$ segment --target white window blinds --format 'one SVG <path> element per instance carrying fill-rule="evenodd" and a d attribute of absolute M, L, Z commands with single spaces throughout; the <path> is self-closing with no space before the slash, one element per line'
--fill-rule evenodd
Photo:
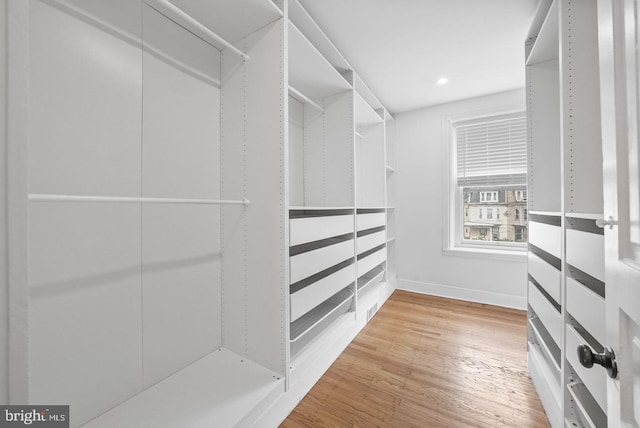
<path fill-rule="evenodd" d="M 526 185 L 527 152 L 526 123 L 524 112 L 515 114 L 498 116 L 471 121 L 457 122 L 453 124 L 455 134 L 457 161 L 457 185 L 467 187 L 501 185 Z"/>

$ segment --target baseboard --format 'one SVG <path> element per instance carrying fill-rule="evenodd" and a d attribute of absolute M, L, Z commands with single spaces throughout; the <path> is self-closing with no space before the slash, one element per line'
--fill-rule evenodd
<path fill-rule="evenodd" d="M 526 296 L 518 296 L 492 292 L 488 291 L 464 288 L 446 285 L 435 284 L 403 279 L 398 279 L 397 288 L 401 290 L 461 300 L 494 305 L 503 307 L 526 310 L 527 304 Z"/>

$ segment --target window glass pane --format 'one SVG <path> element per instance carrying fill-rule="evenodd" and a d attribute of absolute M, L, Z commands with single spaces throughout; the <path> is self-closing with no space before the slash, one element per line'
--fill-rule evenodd
<path fill-rule="evenodd" d="M 516 201 L 516 192 L 523 190 L 522 186 L 513 186 L 497 190 L 466 188 L 461 188 L 462 202 L 464 215 L 462 229 L 463 241 L 521 242 L 527 242 L 526 201 Z M 483 201 L 482 195 L 486 196 Z M 524 198 L 525 193 L 521 193 Z"/>

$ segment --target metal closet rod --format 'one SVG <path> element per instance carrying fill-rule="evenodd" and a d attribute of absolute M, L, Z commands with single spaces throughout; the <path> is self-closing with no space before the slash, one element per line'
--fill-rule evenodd
<path fill-rule="evenodd" d="M 200 32 L 207 37 L 213 40 L 214 44 L 216 43 L 220 44 L 245 60 L 249 60 L 249 56 L 237 48 L 229 42 L 214 32 L 178 7 L 167 0 L 147 0 L 146 3 L 153 8 L 170 19 L 174 20 L 177 18 Z M 184 27 L 188 30 L 190 28 Z"/>
<path fill-rule="evenodd" d="M 289 86 L 289 93 L 295 98 L 299 99 L 301 102 L 306 103 L 311 105 L 318 110 L 322 112 L 325 110 L 311 99 L 302 93 L 291 86 Z"/>
<path fill-rule="evenodd" d="M 213 205 L 240 205 L 247 206 L 251 203 L 246 197 L 241 200 L 224 200 L 202 199 L 174 198 L 133 197 L 88 196 L 52 194 L 28 194 L 28 200 L 36 202 L 81 202 L 104 203 L 137 203 L 160 204 L 190 204 Z"/>

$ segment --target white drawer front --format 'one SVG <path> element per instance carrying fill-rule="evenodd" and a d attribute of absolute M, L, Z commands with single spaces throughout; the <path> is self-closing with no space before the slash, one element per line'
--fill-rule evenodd
<path fill-rule="evenodd" d="M 386 250 L 384 248 L 366 257 L 361 259 L 357 261 L 358 271 L 358 275 L 361 276 L 369 271 L 386 260 Z"/>
<path fill-rule="evenodd" d="M 379 213 L 359 214 L 357 216 L 357 230 L 359 231 L 381 226 L 384 226 L 386 223 L 386 216 L 384 212 Z"/>
<path fill-rule="evenodd" d="M 313 275 L 350 258 L 354 257 L 354 244 L 353 240 L 349 240 L 332 245 L 296 255 L 290 258 L 290 282 L 292 284 Z"/>
<path fill-rule="evenodd" d="M 562 231 L 560 227 L 552 225 L 530 221 L 529 224 L 529 242 L 539 248 L 561 259 L 562 252 L 561 249 L 561 243 Z"/>
<path fill-rule="evenodd" d="M 604 236 L 577 230 L 568 229 L 566 232 L 566 262 L 603 282 L 605 278 L 604 267 Z"/>
<path fill-rule="evenodd" d="M 560 291 L 561 283 L 561 272 L 533 253 L 529 252 L 528 255 L 528 270 L 530 275 L 560 304 L 562 304 Z"/>
<path fill-rule="evenodd" d="M 371 234 L 367 235 L 357 238 L 357 253 L 360 254 L 369 250 L 385 243 L 386 235 L 385 231 L 381 231 Z"/>
<path fill-rule="evenodd" d="M 571 278 L 567 278 L 567 309 L 572 316 L 593 336 L 601 343 L 606 343 L 605 306 L 605 300 L 600 296 L 578 282 Z"/>
<path fill-rule="evenodd" d="M 562 316 L 538 289 L 533 284 L 529 283 L 529 298 L 528 296 L 529 303 L 536 313 L 554 340 L 557 346 L 561 346 L 562 342 L 562 331 L 563 327 Z"/>
<path fill-rule="evenodd" d="M 341 290 L 355 281 L 355 263 L 344 268 L 290 295 L 291 322 L 296 320 Z"/>
<path fill-rule="evenodd" d="M 577 347 L 582 344 L 588 344 L 571 325 L 567 325 L 567 333 L 566 342 L 567 350 L 566 355 L 568 360 L 580 378 L 598 403 L 602 409 L 607 409 L 607 388 L 606 384 L 607 374 L 605 370 L 601 368 L 594 368 L 588 369 L 583 367 L 578 360 Z"/>
<path fill-rule="evenodd" d="M 336 236 L 354 232 L 354 219 L 353 215 L 340 215 L 338 216 L 326 216 L 290 219 L 290 246 L 311 242 Z"/>

